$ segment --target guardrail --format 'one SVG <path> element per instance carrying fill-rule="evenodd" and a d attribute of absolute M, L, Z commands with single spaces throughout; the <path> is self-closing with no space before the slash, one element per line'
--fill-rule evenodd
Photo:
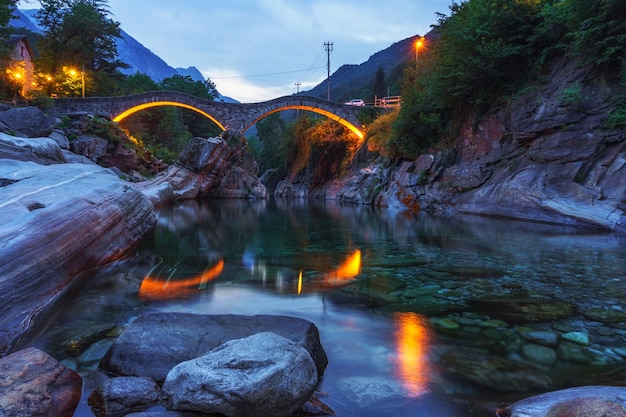
<path fill-rule="evenodd" d="M 388 108 L 393 108 L 401 106 L 401 96 L 390 96 L 381 98 L 375 97 L 373 101 L 365 102 L 366 106 L 370 106 Z"/>

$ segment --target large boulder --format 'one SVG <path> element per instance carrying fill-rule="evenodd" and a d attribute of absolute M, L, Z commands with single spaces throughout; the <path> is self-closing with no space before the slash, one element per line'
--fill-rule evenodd
<path fill-rule="evenodd" d="M 55 124 L 55 119 L 42 111 L 35 107 L 29 106 L 20 108 L 10 108 L 4 111 L 0 111 L 0 124 L 4 124 L 7 128 L 5 130 L 23 137 L 44 137 L 53 132 Z"/>
<path fill-rule="evenodd" d="M 109 170 L 93 165 L 71 163 L 50 165 L 4 159 L 0 163 L 0 254 L 0 353 L 7 352 L 45 315 L 57 297 L 78 274 L 122 257 L 141 242 L 154 228 L 156 221 L 153 204 L 138 191 L 122 181 Z"/>
<path fill-rule="evenodd" d="M 503 407 L 497 410 L 497 416 L 502 417 L 620 417 L 626 417 L 626 387 L 600 386 L 582 386 L 549 392 L 521 400 L 509 406 Z"/>
<path fill-rule="evenodd" d="M 241 135 L 228 131 L 223 134 L 224 137 L 210 138 L 193 137 L 180 155 L 177 164 L 169 166 L 167 170 L 151 180 L 135 184 L 137 188 L 150 197 L 155 206 L 160 206 L 172 200 L 184 200 L 210 197 L 248 199 L 265 199 L 267 195 L 266 188 L 257 177 L 258 167 L 254 159 L 249 157 L 245 151 L 245 141 Z"/>
<path fill-rule="evenodd" d="M 257 416 L 262 417 L 279 417 L 289 415 L 300 407 L 311 397 L 318 380 L 315 363 L 305 348 L 283 337 L 270 332 L 262 332 L 245 338 L 229 341 L 200 357 L 177 365 L 168 373 L 163 388 L 169 408 L 207 413 L 219 413 L 229 417 Z"/>
<path fill-rule="evenodd" d="M 170 370 L 179 363 L 199 357 L 230 340 L 239 339 L 261 332 L 272 332 L 284 337 L 305 348 L 314 360 L 319 377 L 323 376 L 328 360 L 319 339 L 319 331 L 314 324 L 306 320 L 294 317 L 265 315 L 248 316 L 236 315 L 204 315 L 184 313 L 151 313 L 139 317 L 130 324 L 111 347 L 100 363 L 100 369 L 113 374 L 131 376 L 142 376 L 151 378 L 158 382 L 163 382 Z"/>
<path fill-rule="evenodd" d="M 36 348 L 28 348 L 0 358 L 0 415 L 5 416 L 53 417 L 71 417 L 80 401 L 82 390 L 82 379 L 78 374 L 62 365 L 46 353 Z"/>

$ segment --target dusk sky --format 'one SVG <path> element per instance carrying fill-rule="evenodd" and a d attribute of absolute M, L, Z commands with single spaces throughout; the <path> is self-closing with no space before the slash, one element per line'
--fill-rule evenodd
<path fill-rule="evenodd" d="M 394 0 L 388 3 L 376 0 L 109 0 L 112 18 L 121 23 L 121 28 L 173 67 L 196 67 L 216 84 L 219 92 L 242 102 L 257 102 L 295 93 L 299 82 L 299 91 L 311 89 L 327 77 L 327 57 L 324 42 L 332 42 L 333 46 L 330 58 L 332 73 L 345 64 L 359 64 L 366 61 L 370 56 L 394 43 L 412 36 L 426 34 L 437 21 L 437 12 L 449 15 L 452 0 Z M 21 0 L 19 8 L 39 8 L 36 1 Z"/>

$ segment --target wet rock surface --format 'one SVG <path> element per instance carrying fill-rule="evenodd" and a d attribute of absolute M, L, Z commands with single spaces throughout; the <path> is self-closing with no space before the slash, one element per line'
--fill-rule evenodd
<path fill-rule="evenodd" d="M 161 397 L 161 390 L 155 381 L 148 378 L 132 377 L 116 377 L 108 380 L 90 394 L 87 402 L 96 415 L 103 415 L 119 413 L 127 413 L 132 410 L 137 409 L 142 409 L 158 403 Z"/>
<path fill-rule="evenodd" d="M 602 417 L 621 417 L 626 416 L 626 387 L 592 386 L 566 389 L 530 397 L 497 410 L 497 416 L 502 417 Z"/>
<path fill-rule="evenodd" d="M 46 309 L 74 278 L 81 272 L 118 259 L 140 243 L 143 238 L 153 230 L 156 220 L 152 204 L 141 193 L 122 181 L 109 170 L 93 165 L 67 163 L 50 165 L 3 159 L 0 165 L 0 178 L 4 179 L 4 186 L 0 187 L 0 206 L 2 213 L 0 220 L 0 258 L 4 260 L 0 265 L 0 351 L 5 352 L 44 315 Z"/>
<path fill-rule="evenodd" d="M 0 358 L 0 414 L 4 416 L 60 417 L 72 416 L 81 397 L 82 379 L 78 374 L 62 365 L 49 355 L 36 348 L 28 348 Z"/>

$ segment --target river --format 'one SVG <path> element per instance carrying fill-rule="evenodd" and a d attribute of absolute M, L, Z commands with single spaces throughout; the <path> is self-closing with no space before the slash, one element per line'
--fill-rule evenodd
<path fill-rule="evenodd" d="M 296 316 L 315 322 L 330 361 L 317 394 L 340 417 L 461 417 L 474 415 L 517 398 L 566 386 L 616 382 L 615 370 L 624 365 L 626 338 L 626 240 L 615 235 L 556 226 L 463 216 L 448 219 L 392 213 L 377 208 L 291 200 L 253 202 L 222 200 L 201 203 L 194 201 L 159 210 L 155 236 L 127 258 L 77 279 L 39 335 L 31 342 L 79 372 L 85 381 L 85 392 L 75 416 L 93 416 L 87 404 L 87 395 L 107 377 L 97 370 L 97 363 L 124 325 L 141 313 L 175 311 L 208 314 L 274 314 Z"/>

